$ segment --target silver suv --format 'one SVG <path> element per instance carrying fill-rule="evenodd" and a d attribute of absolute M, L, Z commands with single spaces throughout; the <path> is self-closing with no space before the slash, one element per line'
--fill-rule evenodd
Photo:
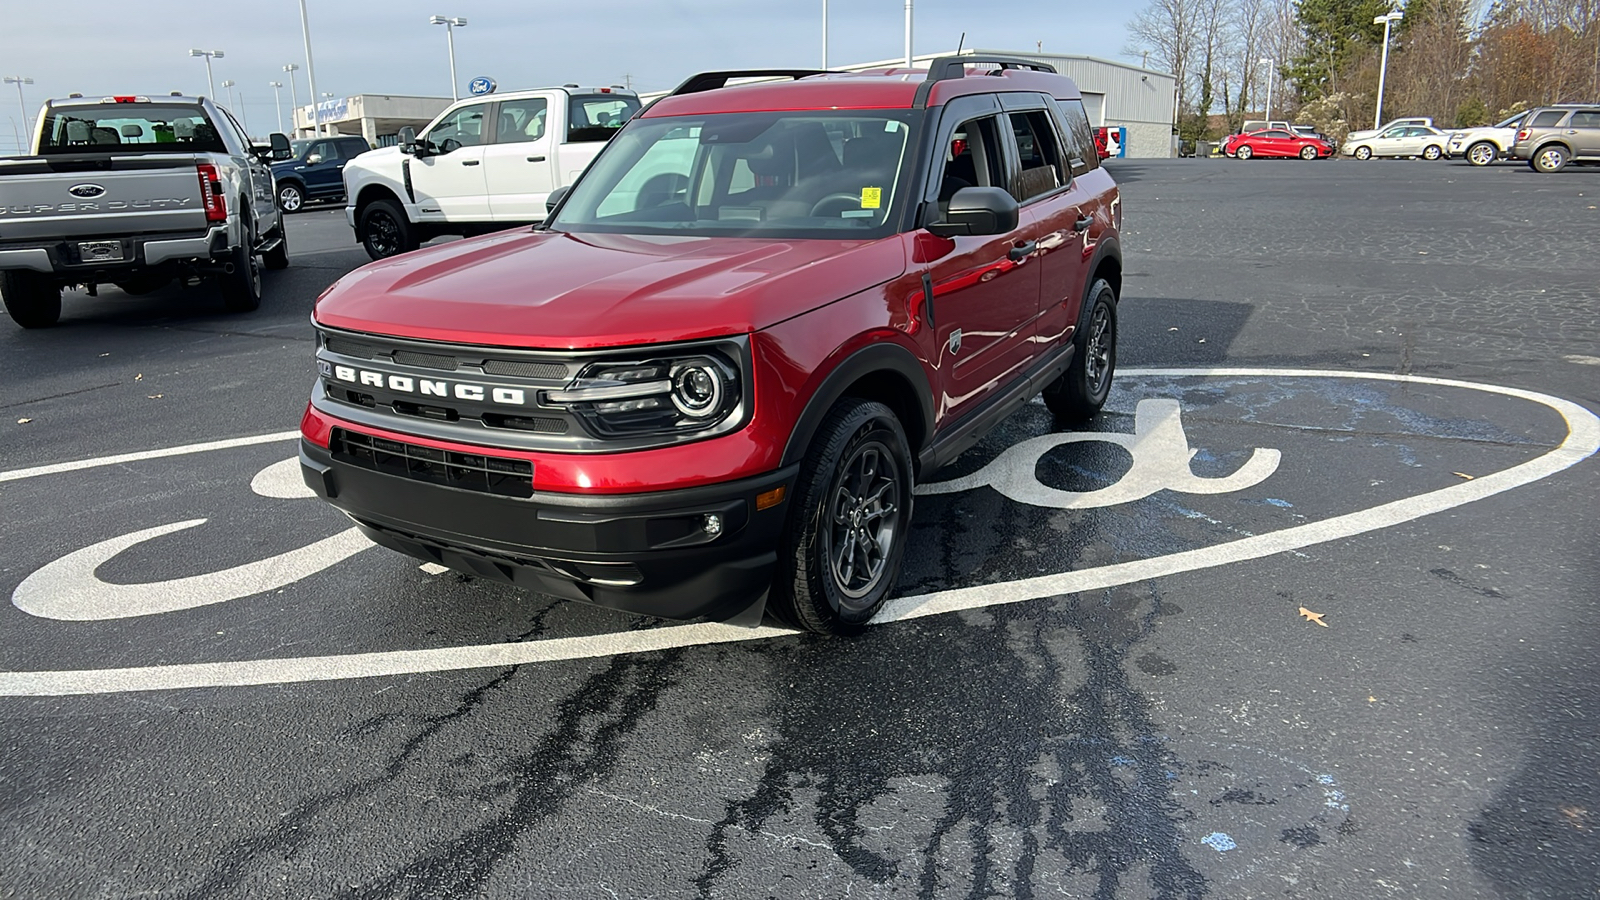
<path fill-rule="evenodd" d="M 1572 162 L 1600 163 L 1600 104 L 1585 106 L 1545 107 L 1530 112 L 1517 132 L 1508 156 L 1514 159 L 1527 160 L 1532 169 L 1546 173 L 1558 171 Z"/>

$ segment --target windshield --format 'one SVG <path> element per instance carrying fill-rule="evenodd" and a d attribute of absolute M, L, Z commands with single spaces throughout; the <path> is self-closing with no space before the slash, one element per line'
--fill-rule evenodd
<path fill-rule="evenodd" d="M 39 152 L 45 154 L 80 152 L 120 152 L 133 153 L 161 151 L 228 152 L 218 131 L 202 110 L 193 106 L 174 107 L 140 103 L 115 103 L 111 104 L 60 107 L 52 110 L 45 120 Z"/>
<path fill-rule="evenodd" d="M 1518 126 L 1526 114 L 1525 112 L 1514 115 L 1492 127 L 1503 129 L 1508 128 L 1513 128 Z"/>
<path fill-rule="evenodd" d="M 739 113 L 635 119 L 611 143 L 575 187 L 549 226 L 558 230 L 642 234 L 660 233 L 787 238 L 819 237 L 830 238 L 875 237 L 887 226 L 906 164 L 912 128 L 921 113 L 907 110 Z"/>

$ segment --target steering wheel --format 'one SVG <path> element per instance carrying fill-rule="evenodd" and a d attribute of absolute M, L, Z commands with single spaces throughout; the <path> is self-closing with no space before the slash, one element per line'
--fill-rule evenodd
<path fill-rule="evenodd" d="M 446 138 L 437 145 L 439 154 L 446 154 L 462 147 L 461 141 L 454 138 Z"/>
<path fill-rule="evenodd" d="M 826 195 L 815 203 L 809 214 L 812 218 L 827 215 L 834 215 L 852 209 L 861 209 L 861 197 L 859 193 L 843 192 L 837 192 Z M 838 209 L 829 209 L 825 212 L 823 211 L 831 205 L 836 205 Z"/>

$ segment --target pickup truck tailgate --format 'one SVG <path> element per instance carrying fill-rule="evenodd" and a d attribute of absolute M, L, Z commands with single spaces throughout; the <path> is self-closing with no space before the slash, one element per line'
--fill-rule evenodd
<path fill-rule="evenodd" d="M 208 227 L 197 166 L 210 160 L 189 154 L 152 154 L 118 158 L 92 154 L 0 159 L 0 243 L 21 240 L 204 231 Z"/>

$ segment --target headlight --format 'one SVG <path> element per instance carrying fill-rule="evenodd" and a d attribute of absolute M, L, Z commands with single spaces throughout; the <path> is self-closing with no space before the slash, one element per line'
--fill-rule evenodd
<path fill-rule="evenodd" d="M 709 431 L 726 422 L 740 408 L 743 395 L 737 365 L 715 352 L 690 356 L 590 363 L 566 389 L 545 392 L 545 402 L 568 407 L 598 437 L 686 434 Z"/>

